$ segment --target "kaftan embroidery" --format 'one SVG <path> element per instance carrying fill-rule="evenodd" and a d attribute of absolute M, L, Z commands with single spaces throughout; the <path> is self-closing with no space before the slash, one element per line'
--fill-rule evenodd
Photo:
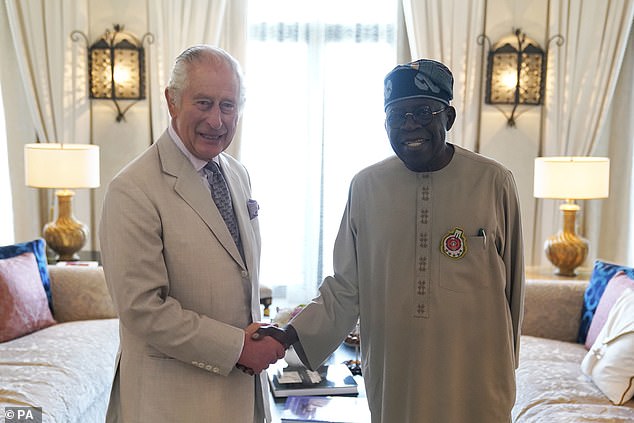
<path fill-rule="evenodd" d="M 417 200 L 417 209 L 420 213 L 416 223 L 416 229 L 418 236 L 418 242 L 416 246 L 416 282 L 414 286 L 414 304 L 413 317 L 418 318 L 430 318 L 430 290 L 431 286 L 430 257 L 430 229 L 432 224 L 431 207 L 431 176 L 426 173 L 419 175 L 420 185 Z"/>

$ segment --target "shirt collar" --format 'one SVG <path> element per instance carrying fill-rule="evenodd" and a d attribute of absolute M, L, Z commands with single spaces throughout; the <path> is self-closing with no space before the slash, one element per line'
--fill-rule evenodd
<path fill-rule="evenodd" d="M 168 129 L 168 133 L 170 137 L 178 148 L 189 160 L 196 171 L 200 172 L 208 162 L 204 160 L 198 158 L 191 153 L 184 144 L 182 140 L 177 133 L 173 126 L 173 122 L 171 120 Z M 213 161 L 219 164 L 218 156 L 213 158 Z"/>

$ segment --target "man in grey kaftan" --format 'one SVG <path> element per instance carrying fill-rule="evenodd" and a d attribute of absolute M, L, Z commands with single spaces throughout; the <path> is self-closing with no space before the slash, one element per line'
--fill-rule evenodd
<path fill-rule="evenodd" d="M 348 201 L 334 249 L 334 276 L 326 278 L 320 288 L 320 294 L 289 325 L 286 330 L 306 364 L 315 369 L 338 346 L 359 318 L 363 373 L 373 422 L 394 423 L 508 423 L 515 398 L 515 380 L 523 302 L 524 272 L 520 213 L 515 183 L 511 172 L 495 161 L 445 142 L 445 136 L 455 120 L 455 110 L 449 105 L 453 80 L 448 69 L 438 62 L 420 60 L 409 64 L 398 66 L 386 77 L 386 129 L 396 155 L 359 172 L 351 183 Z"/>

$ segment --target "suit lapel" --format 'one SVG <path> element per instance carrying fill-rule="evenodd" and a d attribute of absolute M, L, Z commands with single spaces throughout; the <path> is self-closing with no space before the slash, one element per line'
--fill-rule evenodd
<path fill-rule="evenodd" d="M 161 164 L 164 172 L 175 177 L 174 190 L 201 218 L 230 255 L 244 269 L 245 265 L 232 237 L 223 219 L 213 201 L 209 192 L 202 183 L 201 177 L 191 164 L 165 132 L 157 142 Z M 242 229 L 241 219 L 237 218 L 241 229 Z M 232 199 L 234 194 L 230 184 Z"/>
<path fill-rule="evenodd" d="M 238 175 L 235 171 L 229 164 L 228 160 L 221 153 L 219 160 L 229 188 L 235 215 L 238 223 L 242 245 L 246 263 L 252 263 L 253 231 L 251 226 L 247 208 L 246 206 L 248 198 L 244 195 L 246 191 Z"/>

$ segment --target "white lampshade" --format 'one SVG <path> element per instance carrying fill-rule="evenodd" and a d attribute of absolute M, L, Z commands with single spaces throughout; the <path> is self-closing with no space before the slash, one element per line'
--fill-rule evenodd
<path fill-rule="evenodd" d="M 68 189 L 81 188 L 95 188 L 100 186 L 99 147 L 95 145 L 79 144 L 37 143 L 35 144 L 26 144 L 24 150 L 26 185 L 31 187 Z"/>
<path fill-rule="evenodd" d="M 535 159 L 534 176 L 534 197 L 541 198 L 566 199 L 588 199 L 607 198 L 609 194 L 609 159 L 604 157 L 540 157 Z"/>

